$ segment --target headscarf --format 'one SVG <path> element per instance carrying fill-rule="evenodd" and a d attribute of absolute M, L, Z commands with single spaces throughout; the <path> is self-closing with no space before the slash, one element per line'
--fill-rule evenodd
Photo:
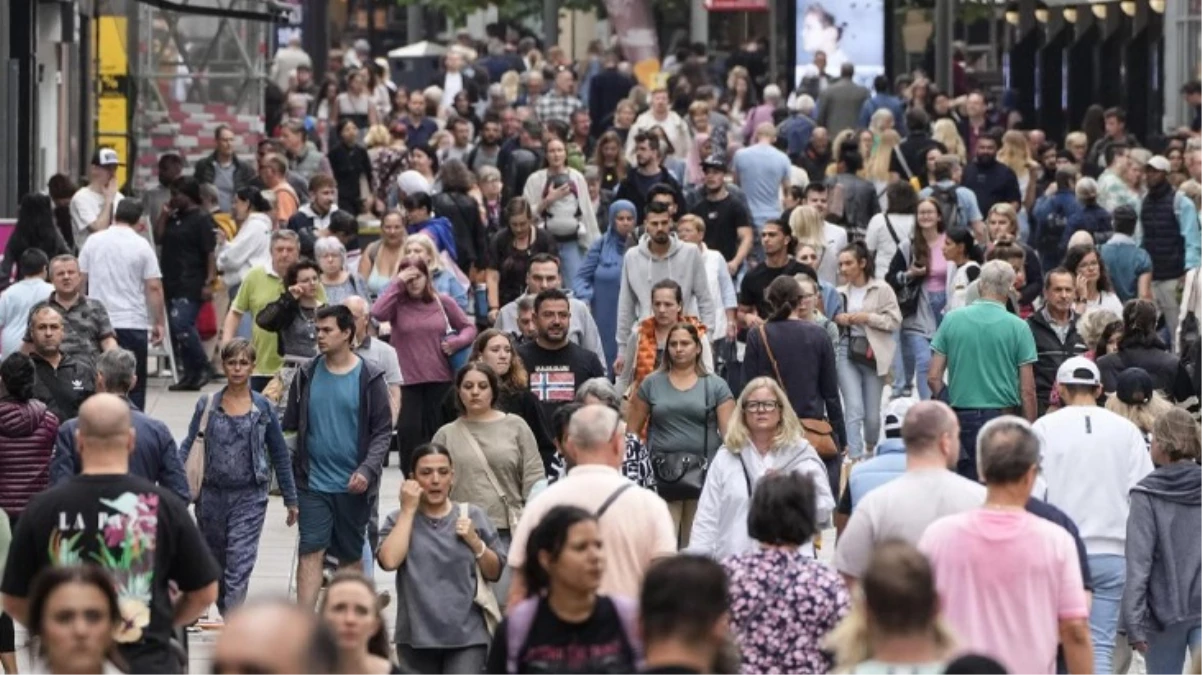
<path fill-rule="evenodd" d="M 621 213 L 628 212 L 635 216 L 637 221 L 637 211 L 635 205 L 627 200 L 616 200 L 609 207 L 607 220 L 608 226 L 601 244 L 600 259 L 600 264 L 621 264 L 628 245 L 627 236 L 620 235 L 615 226 L 616 216 Z"/>
<path fill-rule="evenodd" d="M 397 185 L 402 194 L 406 196 L 415 194 L 420 192 L 429 193 L 431 192 L 429 181 L 416 170 L 406 170 L 399 175 L 397 179 Z"/>

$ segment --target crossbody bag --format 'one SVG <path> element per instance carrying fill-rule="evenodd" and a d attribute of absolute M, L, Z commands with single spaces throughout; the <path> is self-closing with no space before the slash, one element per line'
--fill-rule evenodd
<path fill-rule="evenodd" d="M 814 447 L 821 458 L 828 459 L 837 456 L 838 448 L 834 435 L 832 426 L 826 419 L 810 418 L 799 418 L 807 441 Z M 779 369 L 778 364 L 767 338 L 765 326 L 761 323 L 757 328 L 766 353 L 772 366 L 776 381 L 783 389 L 785 385 Z"/>

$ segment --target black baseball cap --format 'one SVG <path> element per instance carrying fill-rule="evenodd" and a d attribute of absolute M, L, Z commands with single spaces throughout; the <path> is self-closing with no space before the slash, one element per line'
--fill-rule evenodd
<path fill-rule="evenodd" d="M 1155 389 L 1155 382 L 1147 371 L 1138 367 L 1132 367 L 1124 370 L 1117 376 L 1116 395 L 1120 401 L 1128 405 L 1142 405 L 1151 400 Z"/>

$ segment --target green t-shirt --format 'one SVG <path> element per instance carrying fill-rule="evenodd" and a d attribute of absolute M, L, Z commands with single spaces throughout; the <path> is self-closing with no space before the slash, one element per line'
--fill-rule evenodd
<path fill-rule="evenodd" d="M 283 279 L 267 268 L 259 265 L 247 273 L 230 308 L 244 314 L 249 313 L 253 318 L 268 305 L 278 299 L 285 290 Z M 277 333 L 264 330 L 254 323 L 252 330 L 252 340 L 256 353 L 255 375 L 269 376 L 275 374 L 283 364 L 283 359 L 279 354 Z M 317 293 L 319 304 L 326 304 L 325 288 L 319 285 Z"/>
<path fill-rule="evenodd" d="M 978 300 L 969 305 L 949 313 L 944 319 L 931 344 L 932 349 L 947 358 L 948 386 L 948 401 L 951 407 L 992 409 L 1021 406 L 1018 369 L 1022 366 L 1035 363 L 1038 357 L 1033 336 L 1024 320 L 1007 311 L 1000 303 L 987 300 Z"/>

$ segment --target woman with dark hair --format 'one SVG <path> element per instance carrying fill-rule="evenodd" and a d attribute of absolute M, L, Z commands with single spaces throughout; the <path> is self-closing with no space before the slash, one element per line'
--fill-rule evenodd
<path fill-rule="evenodd" d="M 60 421 L 43 402 L 34 398 L 35 367 L 30 357 L 20 352 L 15 352 L 0 362 L 0 474 L 0 506 L 14 529 L 22 512 L 34 496 L 46 489 L 49 483 L 49 469 Z M 16 672 L 15 635 L 12 619 L 6 614 L 0 614 L 0 662 L 4 662 L 5 672 Z"/>
<path fill-rule="evenodd" d="M 115 636 L 121 631 L 124 623 L 114 582 L 100 566 L 90 565 L 48 567 L 35 579 L 28 601 L 28 627 L 32 645 L 36 644 L 36 656 L 31 672 L 56 674 L 79 673 L 117 674 L 124 672 L 118 665 L 124 663 L 117 652 Z M 16 673 L 15 657 L 12 663 L 5 663 L 6 673 Z"/>
<path fill-rule="evenodd" d="M 839 393 L 835 349 L 826 330 L 816 322 L 803 316 L 807 307 L 812 315 L 818 300 L 814 281 L 805 291 L 795 277 L 776 278 L 767 288 L 766 299 L 773 310 L 767 321 L 748 331 L 743 376 L 749 380 L 759 377 L 771 377 L 787 391 L 789 401 L 797 417 L 813 427 L 817 423 L 828 422 L 837 448 L 845 447 L 847 439 Z M 826 459 L 835 463 L 834 474 L 838 478 L 840 461 L 833 456 Z"/>
<path fill-rule="evenodd" d="M 978 278 L 983 260 L 982 252 L 975 242 L 975 238 L 970 230 L 956 226 L 945 232 L 943 255 L 948 264 L 950 283 L 947 290 L 947 302 L 945 306 L 944 314 L 966 305 L 965 297 L 969 285 Z"/>
<path fill-rule="evenodd" d="M 267 265 L 271 262 L 270 239 L 275 226 L 272 207 L 259 189 L 251 187 L 243 187 L 235 193 L 232 216 L 239 227 L 233 239 L 226 240 L 224 236 L 218 236 L 215 263 L 232 303 L 237 296 L 242 280 L 253 267 Z M 253 315 L 247 311 L 242 317 L 237 334 L 238 337 L 250 338 Z"/>
<path fill-rule="evenodd" d="M 428 181 L 432 192 L 438 192 L 442 186 L 437 183 L 437 176 L 440 166 L 436 149 L 426 145 L 417 145 L 410 148 L 409 153 L 409 165 L 411 170 L 415 171 Z"/>
<path fill-rule="evenodd" d="M 954 654 L 954 638 L 940 617 L 940 601 L 930 563 L 913 545 L 899 540 L 885 541 L 877 546 L 860 581 L 861 593 L 844 619 L 826 639 L 826 646 L 834 655 L 835 671 L 853 673 L 909 672 L 946 672 L 943 665 Z"/>
<path fill-rule="evenodd" d="M 4 290 L 10 283 L 21 280 L 16 274 L 21 255 L 28 249 L 36 248 L 42 251 L 51 259 L 58 255 L 71 253 L 70 249 L 57 228 L 54 218 L 52 201 L 48 196 L 37 193 L 30 193 L 21 200 L 15 227 L 9 238 L 4 250 L 2 267 L 0 267 L 0 290 Z"/>
<path fill-rule="evenodd" d="M 627 416 L 628 428 L 637 433 L 643 432 L 652 456 L 652 463 L 661 495 L 667 502 L 676 527 L 679 546 L 687 547 L 701 493 L 700 486 L 678 483 L 682 478 L 681 471 L 691 464 L 705 466 L 720 448 L 735 406 L 734 398 L 725 380 L 712 372 L 702 359 L 702 352 L 708 344 L 702 331 L 692 322 L 676 322 L 665 331 L 662 359 L 655 370 L 631 388 Z M 673 305 L 667 309 L 679 308 L 679 298 L 671 295 L 672 289 L 660 282 L 651 293 L 658 313 L 663 313 L 661 305 Z M 640 346 L 635 368 L 654 359 L 654 354 L 647 353 L 645 340 Z M 656 325 L 651 331 L 653 336 L 659 331 Z"/>
<path fill-rule="evenodd" d="M 479 505 L 484 509 L 503 542 L 502 547 L 506 551 L 534 484 L 545 476 L 544 464 L 532 431 L 521 417 L 497 409 L 500 389 L 499 377 L 488 365 L 478 361 L 468 363 L 456 374 L 455 387 L 461 417 L 439 429 L 434 435 L 432 442 L 447 447 L 456 466 L 460 467 L 463 480 L 451 487 L 451 496 L 455 500 Z M 497 598 L 508 598 L 510 575 L 506 572 L 496 584 Z"/>
<path fill-rule="evenodd" d="M 574 297 L 588 303 L 600 334 L 606 362 L 612 364 L 616 360 L 619 346 L 616 341 L 618 305 L 621 287 L 624 256 L 628 248 L 632 245 L 631 236 L 635 229 L 637 214 L 634 204 L 626 200 L 617 200 L 609 206 L 607 216 L 609 223 L 605 233 L 589 249 L 572 283 Z"/>
<path fill-rule="evenodd" d="M 470 133 L 472 137 L 476 137 L 482 128 L 482 124 L 481 120 L 477 114 L 471 98 L 466 90 L 461 90 L 453 97 L 452 108 L 454 115 L 469 122 L 471 126 Z"/>
<path fill-rule="evenodd" d="M 373 305 L 371 312 L 376 321 L 387 322 L 391 325 L 390 341 L 397 353 L 398 361 L 405 378 L 402 387 L 402 407 L 397 426 L 397 445 L 401 454 L 401 467 L 409 466 L 409 453 L 416 447 L 430 441 L 441 420 L 441 405 L 454 377 L 448 358 L 471 344 L 476 335 L 476 328 L 451 297 L 437 294 L 433 288 L 428 267 L 421 259 L 407 258 L 401 262 L 397 275 Z"/>
<path fill-rule="evenodd" d="M 67 175 L 61 173 L 51 176 L 48 182 L 48 192 L 53 204 L 53 212 L 56 225 L 64 242 L 73 242 L 74 234 L 70 211 L 70 202 L 78 188 L 72 180 Z"/>
<path fill-rule="evenodd" d="M 1077 331 L 1088 348 L 1084 355 L 1094 361 L 1108 354 L 1118 351 L 1118 346 L 1122 336 L 1122 320 L 1118 314 L 1105 309 L 1092 309 L 1079 316 L 1076 325 Z"/>
<path fill-rule="evenodd" d="M 277 334 L 278 353 L 289 363 L 301 366 L 317 355 L 316 313 L 323 304 L 319 298 L 321 268 L 317 263 L 304 257 L 288 269 L 283 280 L 285 291 L 278 299 L 265 306 L 255 318 L 256 324 L 263 330 Z"/>
<path fill-rule="evenodd" d="M 849 357 L 838 364 L 840 387 L 843 398 L 850 457 L 857 460 L 866 449 L 875 447 L 879 436 L 881 397 L 886 377 L 893 363 L 897 347 L 893 333 L 902 323 L 901 311 L 894 291 L 888 284 L 875 278 L 873 261 L 862 241 L 843 248 L 838 257 L 839 273 L 846 283 L 838 288 L 842 301 L 842 311 L 832 318 L 842 331 L 841 346 Z"/>
<path fill-rule="evenodd" d="M 560 139 L 551 139 L 546 145 L 547 167 L 533 172 L 526 181 L 522 194 L 532 206 L 540 228 L 546 229 L 557 242 L 563 278 L 572 281 L 583 262 L 584 254 L 600 235 L 593 206 L 589 197 L 587 182 L 581 173 L 567 164 L 567 147 Z"/>
<path fill-rule="evenodd" d="M 864 242 L 869 251 L 873 254 L 877 277 L 883 280 L 901 242 L 911 238 L 915 227 L 915 214 L 918 203 L 918 197 L 914 190 L 908 183 L 899 181 L 891 184 L 884 190 L 888 206 L 884 212 L 873 215 L 868 224 Z"/>
<path fill-rule="evenodd" d="M 824 649 L 823 641 L 849 611 L 850 595 L 843 581 L 834 569 L 799 551 L 821 528 L 816 514 L 814 481 L 810 476 L 789 471 L 769 473 L 751 484 L 752 493 L 747 519 L 747 534 L 759 544 L 758 550 L 738 554 L 724 561 L 730 583 L 730 609 L 731 629 L 741 649 L 743 673 L 791 672 L 825 673 L 834 665 Z"/>
<path fill-rule="evenodd" d="M 338 663 L 335 672 L 342 675 L 359 674 L 382 675 L 401 671 L 391 662 L 387 630 L 374 584 L 358 571 L 344 570 L 336 573 L 327 586 L 318 612 L 321 619 L 334 635 L 338 646 Z"/>
<path fill-rule="evenodd" d="M 1197 659 L 1202 633 L 1197 583 L 1202 571 L 1202 501 L 1199 494 L 1202 472 L 1199 462 L 1199 447 L 1202 443 L 1198 424 L 1188 412 L 1174 408 L 1159 417 L 1152 428 L 1152 459 L 1157 468 L 1132 488 L 1126 540 L 1126 575 L 1121 615 L 1133 648 L 1143 654 L 1150 674 L 1180 673 L 1187 650 Z"/>
<path fill-rule="evenodd" d="M 638 636 L 637 605 L 630 599 L 600 595 L 598 591 L 605 566 L 605 557 L 597 520 L 592 513 L 574 506 L 557 506 L 549 511 L 530 533 L 525 552 L 524 578 L 527 586 L 527 598 L 511 609 L 496 631 L 489 653 L 485 672 L 493 674 L 535 672 L 557 672 L 621 673 L 638 672 L 640 665 L 641 643 Z"/>
<path fill-rule="evenodd" d="M 1083 116 L 1080 129 L 1085 134 L 1088 148 L 1093 149 L 1094 145 L 1105 136 L 1105 112 L 1102 106 L 1096 103 L 1088 106 Z M 1096 177 L 1103 167 L 1091 167 L 1081 166 L 1083 172 L 1087 175 Z"/>
<path fill-rule="evenodd" d="M 534 227 L 533 214 L 529 204 L 524 197 L 513 197 L 503 210 L 503 220 L 505 227 L 494 235 L 489 244 L 489 267 L 487 274 L 488 298 L 489 302 L 488 317 L 491 323 L 495 323 L 500 308 L 516 300 L 525 293 L 527 285 L 527 270 L 531 258 L 539 253 L 553 254 L 557 246 L 547 230 Z"/>
<path fill-rule="evenodd" d="M 930 343 L 940 322 L 947 299 L 947 289 L 951 287 L 955 270 L 944 257 L 945 228 L 940 207 L 935 200 L 929 198 L 919 201 L 917 208 L 917 226 L 910 239 L 901 241 L 885 279 L 896 293 L 917 291 L 917 297 L 903 309 L 899 350 L 900 359 L 895 360 L 894 366 L 898 381 L 894 382 L 894 398 L 911 396 L 910 387 L 916 376 L 919 399 L 928 400 L 931 395 L 926 379 L 931 353 Z"/>
<path fill-rule="evenodd" d="M 479 582 L 498 582 L 506 564 L 506 549 L 483 508 L 467 502 L 453 502 L 449 496 L 456 482 L 455 467 L 450 450 L 434 443 L 419 446 L 414 452 L 408 478 L 400 488 L 400 508 L 388 514 L 382 527 L 377 559 L 384 570 L 396 571 L 397 615 L 394 639 L 401 662 L 419 673 L 479 673 L 484 668 L 491 629 L 500 618 L 499 611 L 492 616 L 474 600 Z"/>
<path fill-rule="evenodd" d="M 1068 248 L 1063 263 L 1064 267 L 1074 275 L 1076 292 L 1075 313 L 1080 316 L 1090 309 L 1099 308 L 1119 313 L 1123 310 L 1122 302 L 1115 293 L 1103 261 L 1097 249 L 1091 245 L 1079 245 Z"/>
<path fill-rule="evenodd" d="M 436 214 L 449 220 L 454 234 L 457 254 L 456 261 L 462 271 L 466 273 L 474 284 L 484 282 L 483 264 L 486 259 L 486 232 L 478 202 L 469 194 L 473 188 L 474 179 L 471 172 L 461 160 L 451 159 L 444 163 L 438 173 L 443 189 L 433 197 L 432 204 Z M 483 308 L 479 308 L 476 314 L 483 314 Z"/>
<path fill-rule="evenodd" d="M 389 287 L 399 270 L 399 266 L 404 257 L 403 249 L 406 236 L 405 214 L 395 211 L 389 211 L 380 220 L 380 237 L 366 246 L 358 264 L 358 275 L 365 279 L 370 295 L 367 299 L 373 301 Z M 381 329 L 381 336 L 387 335 L 389 331 Z"/>
<path fill-rule="evenodd" d="M 338 122 L 337 132 L 340 142 L 329 151 L 329 163 L 337 185 L 338 208 L 355 215 L 369 212 L 373 201 L 372 184 L 372 164 L 367 152 L 359 139 L 359 128 L 352 119 L 343 119 Z"/>
<path fill-rule="evenodd" d="M 366 129 L 378 122 L 378 110 L 374 100 L 373 93 L 369 88 L 369 73 L 366 68 L 352 69 L 346 75 L 347 90 L 336 96 L 335 103 L 330 109 L 329 114 L 331 126 L 341 131 L 343 120 L 353 121 L 357 129 Z"/>
<path fill-rule="evenodd" d="M 462 271 L 463 265 L 459 265 L 459 256 L 458 243 L 459 239 L 451 222 L 446 218 L 435 213 L 433 198 L 430 193 L 420 192 L 406 195 L 402 202 L 406 217 L 406 234 L 425 233 L 433 240 L 440 255 L 445 253 L 451 262 L 455 262 Z"/>
<path fill-rule="evenodd" d="M 1161 391 L 1171 402 L 1182 402 L 1197 394 L 1187 370 L 1182 366 L 1178 357 L 1168 350 L 1157 334 L 1156 325 L 1158 314 L 1154 303 L 1146 300 L 1130 300 L 1124 306 L 1122 314 L 1123 328 L 1118 351 L 1098 358 L 1097 364 L 1102 377 L 1103 390 L 1108 394 L 1117 391 L 1118 374 L 1127 368 L 1140 367 L 1152 376 L 1157 390 Z"/>

